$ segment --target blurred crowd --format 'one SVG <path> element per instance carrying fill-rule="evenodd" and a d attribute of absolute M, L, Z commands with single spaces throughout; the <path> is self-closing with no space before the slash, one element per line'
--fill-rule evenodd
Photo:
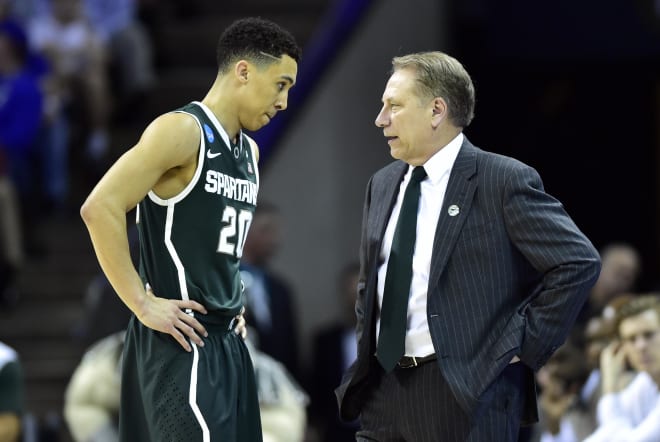
<path fill-rule="evenodd" d="M 0 302 L 10 303 L 16 300 L 15 278 L 27 255 L 43 253 L 42 247 L 33 234 L 41 216 L 70 209 L 70 165 L 75 162 L 95 180 L 107 165 L 110 143 L 109 125 L 113 114 L 129 108 L 152 89 L 155 82 L 151 44 L 147 32 L 137 19 L 137 4 L 135 0 L 0 0 L 0 209 L 0 242 L 3 248 L 0 263 Z"/>
<path fill-rule="evenodd" d="M 545 442 L 660 441 L 660 292 L 642 293 L 636 291 L 636 283 L 641 271 L 641 260 L 636 250 L 628 244 L 618 243 L 607 246 L 602 252 L 602 272 L 594 287 L 570 338 L 537 373 L 541 421 L 522 437 L 526 440 Z"/>
<path fill-rule="evenodd" d="M 153 88 L 156 80 L 150 38 L 137 17 L 137 0 L 0 0 L 0 307 L 9 308 L 18 300 L 17 276 L 28 257 L 40 251 L 32 233 L 41 216 L 68 209 L 70 201 L 70 163 L 75 160 L 95 177 L 107 164 L 111 138 L 109 127 L 113 115 L 129 109 Z M 601 250 L 602 270 L 570 338 L 537 374 L 541 422 L 521 431 L 520 442 L 635 441 L 660 441 L 660 293 L 640 293 L 636 286 L 643 267 L 638 250 L 626 243 L 613 243 Z M 359 265 L 349 260 L 336 277 L 336 301 L 341 313 L 335 322 L 316 329 L 308 361 L 302 362 L 295 296 L 290 284 L 269 265 L 280 246 L 281 222 L 277 206 L 260 202 L 244 249 L 241 273 L 245 286 L 249 343 L 256 370 L 265 441 L 341 442 L 354 440 L 357 423 L 339 422 L 333 390 L 356 355 L 354 308 Z M 123 330 L 130 315 L 101 273 L 90 282 L 85 297 L 85 317 L 73 328 L 73 336 L 89 347 L 72 376 L 65 394 L 64 424 L 75 442 L 115 442 Z M 20 355 L 0 341 L 0 442 L 45 440 L 28 420 Z"/>

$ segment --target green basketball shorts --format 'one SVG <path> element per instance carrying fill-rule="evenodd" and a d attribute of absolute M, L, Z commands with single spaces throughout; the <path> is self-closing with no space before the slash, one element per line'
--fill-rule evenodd
<path fill-rule="evenodd" d="M 133 317 L 128 326 L 123 354 L 121 404 L 119 416 L 120 442 L 262 442 L 262 437 L 259 407 L 254 372 L 250 356 L 243 340 L 230 329 L 232 317 L 213 320 L 214 324 L 204 322 L 209 335 L 204 341 L 204 348 L 191 344 L 193 351 L 188 353 L 169 335 L 152 330 Z"/>

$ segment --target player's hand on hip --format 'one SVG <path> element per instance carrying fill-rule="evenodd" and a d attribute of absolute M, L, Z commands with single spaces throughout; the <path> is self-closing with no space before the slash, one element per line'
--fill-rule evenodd
<path fill-rule="evenodd" d="M 193 310 L 206 315 L 207 312 L 203 305 L 197 302 L 189 300 L 175 300 L 156 297 L 150 288 L 148 288 L 146 298 L 138 318 L 145 326 L 161 332 L 169 334 L 188 352 L 193 351 L 188 340 L 189 339 L 200 347 L 205 345 L 200 335 L 206 337 L 209 335 L 203 325 L 192 316 Z"/>
<path fill-rule="evenodd" d="M 246 322 L 244 316 L 243 316 L 245 312 L 245 308 L 244 305 L 241 309 L 240 313 L 235 317 L 236 321 L 236 327 L 233 329 L 236 334 L 241 336 L 243 340 L 245 340 L 247 336 L 247 331 Z"/>

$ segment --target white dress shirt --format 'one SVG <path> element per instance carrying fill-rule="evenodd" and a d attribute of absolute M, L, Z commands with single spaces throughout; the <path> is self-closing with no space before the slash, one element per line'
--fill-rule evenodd
<path fill-rule="evenodd" d="M 602 396 L 598 404 L 598 414 L 599 428 L 584 442 L 660 442 L 660 392 L 657 385 L 647 373 L 641 371 L 625 389 L 618 393 L 613 393 Z"/>
<path fill-rule="evenodd" d="M 540 439 L 540 442 L 578 442 L 576 435 L 571 423 L 568 419 L 562 418 L 560 422 L 560 432 L 554 435 L 547 431 L 543 432 Z"/>
<path fill-rule="evenodd" d="M 432 342 L 427 320 L 427 295 L 431 262 L 435 232 L 452 168 L 465 137 L 461 133 L 430 158 L 423 166 L 428 176 L 421 183 L 421 193 L 417 217 L 416 240 L 413 256 L 413 267 L 411 287 L 408 299 L 407 328 L 405 343 L 405 355 L 421 357 L 435 353 Z M 400 185 L 396 202 L 394 206 L 384 235 L 381 254 L 384 259 L 378 270 L 378 282 L 377 286 L 379 307 L 382 307 L 383 294 L 388 262 L 394 234 L 405 191 L 410 179 L 413 167 L 410 165 Z M 377 333 L 379 333 L 380 319 L 377 324 Z"/>

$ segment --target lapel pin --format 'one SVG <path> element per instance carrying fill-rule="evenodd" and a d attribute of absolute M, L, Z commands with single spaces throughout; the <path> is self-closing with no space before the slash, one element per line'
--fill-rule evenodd
<path fill-rule="evenodd" d="M 458 215 L 460 211 L 459 207 L 456 205 L 451 205 L 450 207 L 449 205 L 448 212 L 449 216 L 453 217 Z"/>

